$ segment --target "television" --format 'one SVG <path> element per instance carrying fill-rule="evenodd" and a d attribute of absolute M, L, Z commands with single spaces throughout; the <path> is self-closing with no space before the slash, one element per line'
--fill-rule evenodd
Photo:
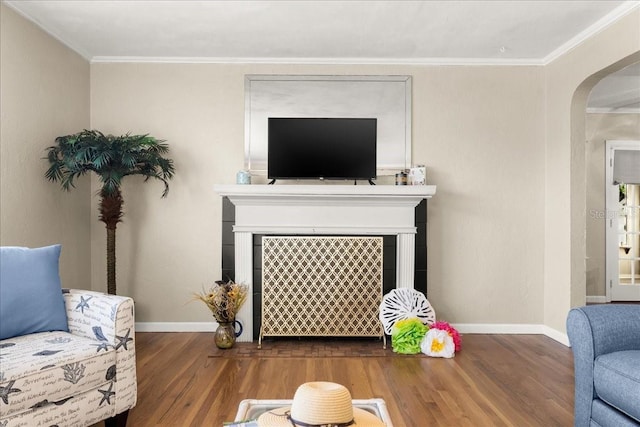
<path fill-rule="evenodd" d="M 372 180 L 376 178 L 376 152 L 377 118 L 295 118 L 269 117 L 268 123 L 267 169 L 269 179 L 319 179 Z"/>

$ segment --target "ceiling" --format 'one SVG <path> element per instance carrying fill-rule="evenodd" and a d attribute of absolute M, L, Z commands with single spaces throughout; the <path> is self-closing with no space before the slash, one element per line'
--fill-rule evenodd
<path fill-rule="evenodd" d="M 257 1 L 124 0 L 116 1 L 94 0 L 2 0 L 10 7 L 89 60 L 95 62 L 134 61 L 172 62 L 344 63 L 545 65 L 639 5 L 639 1 L 556 0 L 466 1 L 333 1 L 329 0 Z M 608 94 L 623 81 L 637 82 L 634 78 L 640 76 L 640 67 L 635 67 L 633 76 L 617 79 L 598 97 L 600 109 L 612 106 Z"/>
<path fill-rule="evenodd" d="M 640 63 L 635 63 L 615 73 L 611 74 L 600 81 L 591 91 L 588 102 L 588 107 L 591 112 L 632 112 L 636 113 L 640 112 Z"/>

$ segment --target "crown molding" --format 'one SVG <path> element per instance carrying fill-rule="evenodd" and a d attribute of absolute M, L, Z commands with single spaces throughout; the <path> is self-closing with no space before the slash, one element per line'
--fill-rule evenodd
<path fill-rule="evenodd" d="M 190 64 L 264 64 L 275 65 L 279 64 L 288 65 L 386 65 L 441 66 L 459 65 L 467 66 L 540 66 L 544 65 L 541 60 L 533 58 L 529 59 L 479 58 L 303 58 L 293 57 L 279 58 L 257 57 L 157 57 L 135 56 L 96 56 L 91 59 L 91 63 L 167 63 Z"/>
<path fill-rule="evenodd" d="M 637 9 L 640 8 L 640 1 L 635 0 L 631 1 L 627 1 L 619 6 L 611 12 L 574 37 L 563 44 L 541 60 L 541 65 L 547 65 L 573 49 L 587 40 L 610 26 L 623 17 Z"/>

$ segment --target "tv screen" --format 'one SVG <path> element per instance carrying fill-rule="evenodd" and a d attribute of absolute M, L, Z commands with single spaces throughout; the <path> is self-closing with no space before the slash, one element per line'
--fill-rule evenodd
<path fill-rule="evenodd" d="M 268 161 L 267 166 L 269 179 L 300 179 L 304 178 L 370 180 L 376 178 L 376 149 L 377 119 L 373 118 L 268 118 Z"/>

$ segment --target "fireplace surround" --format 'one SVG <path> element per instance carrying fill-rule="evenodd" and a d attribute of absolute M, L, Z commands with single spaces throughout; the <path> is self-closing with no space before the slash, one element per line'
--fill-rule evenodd
<path fill-rule="evenodd" d="M 253 293 L 253 281 L 254 235 L 315 235 L 338 236 L 350 235 L 371 236 L 396 236 L 396 288 L 414 288 L 415 247 L 415 208 L 422 200 L 434 197 L 436 186 L 345 185 L 215 185 L 214 191 L 229 200 L 235 207 L 235 222 L 232 229 L 235 246 L 234 261 L 234 280 L 247 284 Z M 238 314 L 238 319 L 244 324 L 244 331 L 237 341 L 248 342 L 253 341 L 253 303 L 250 298 Z"/>

